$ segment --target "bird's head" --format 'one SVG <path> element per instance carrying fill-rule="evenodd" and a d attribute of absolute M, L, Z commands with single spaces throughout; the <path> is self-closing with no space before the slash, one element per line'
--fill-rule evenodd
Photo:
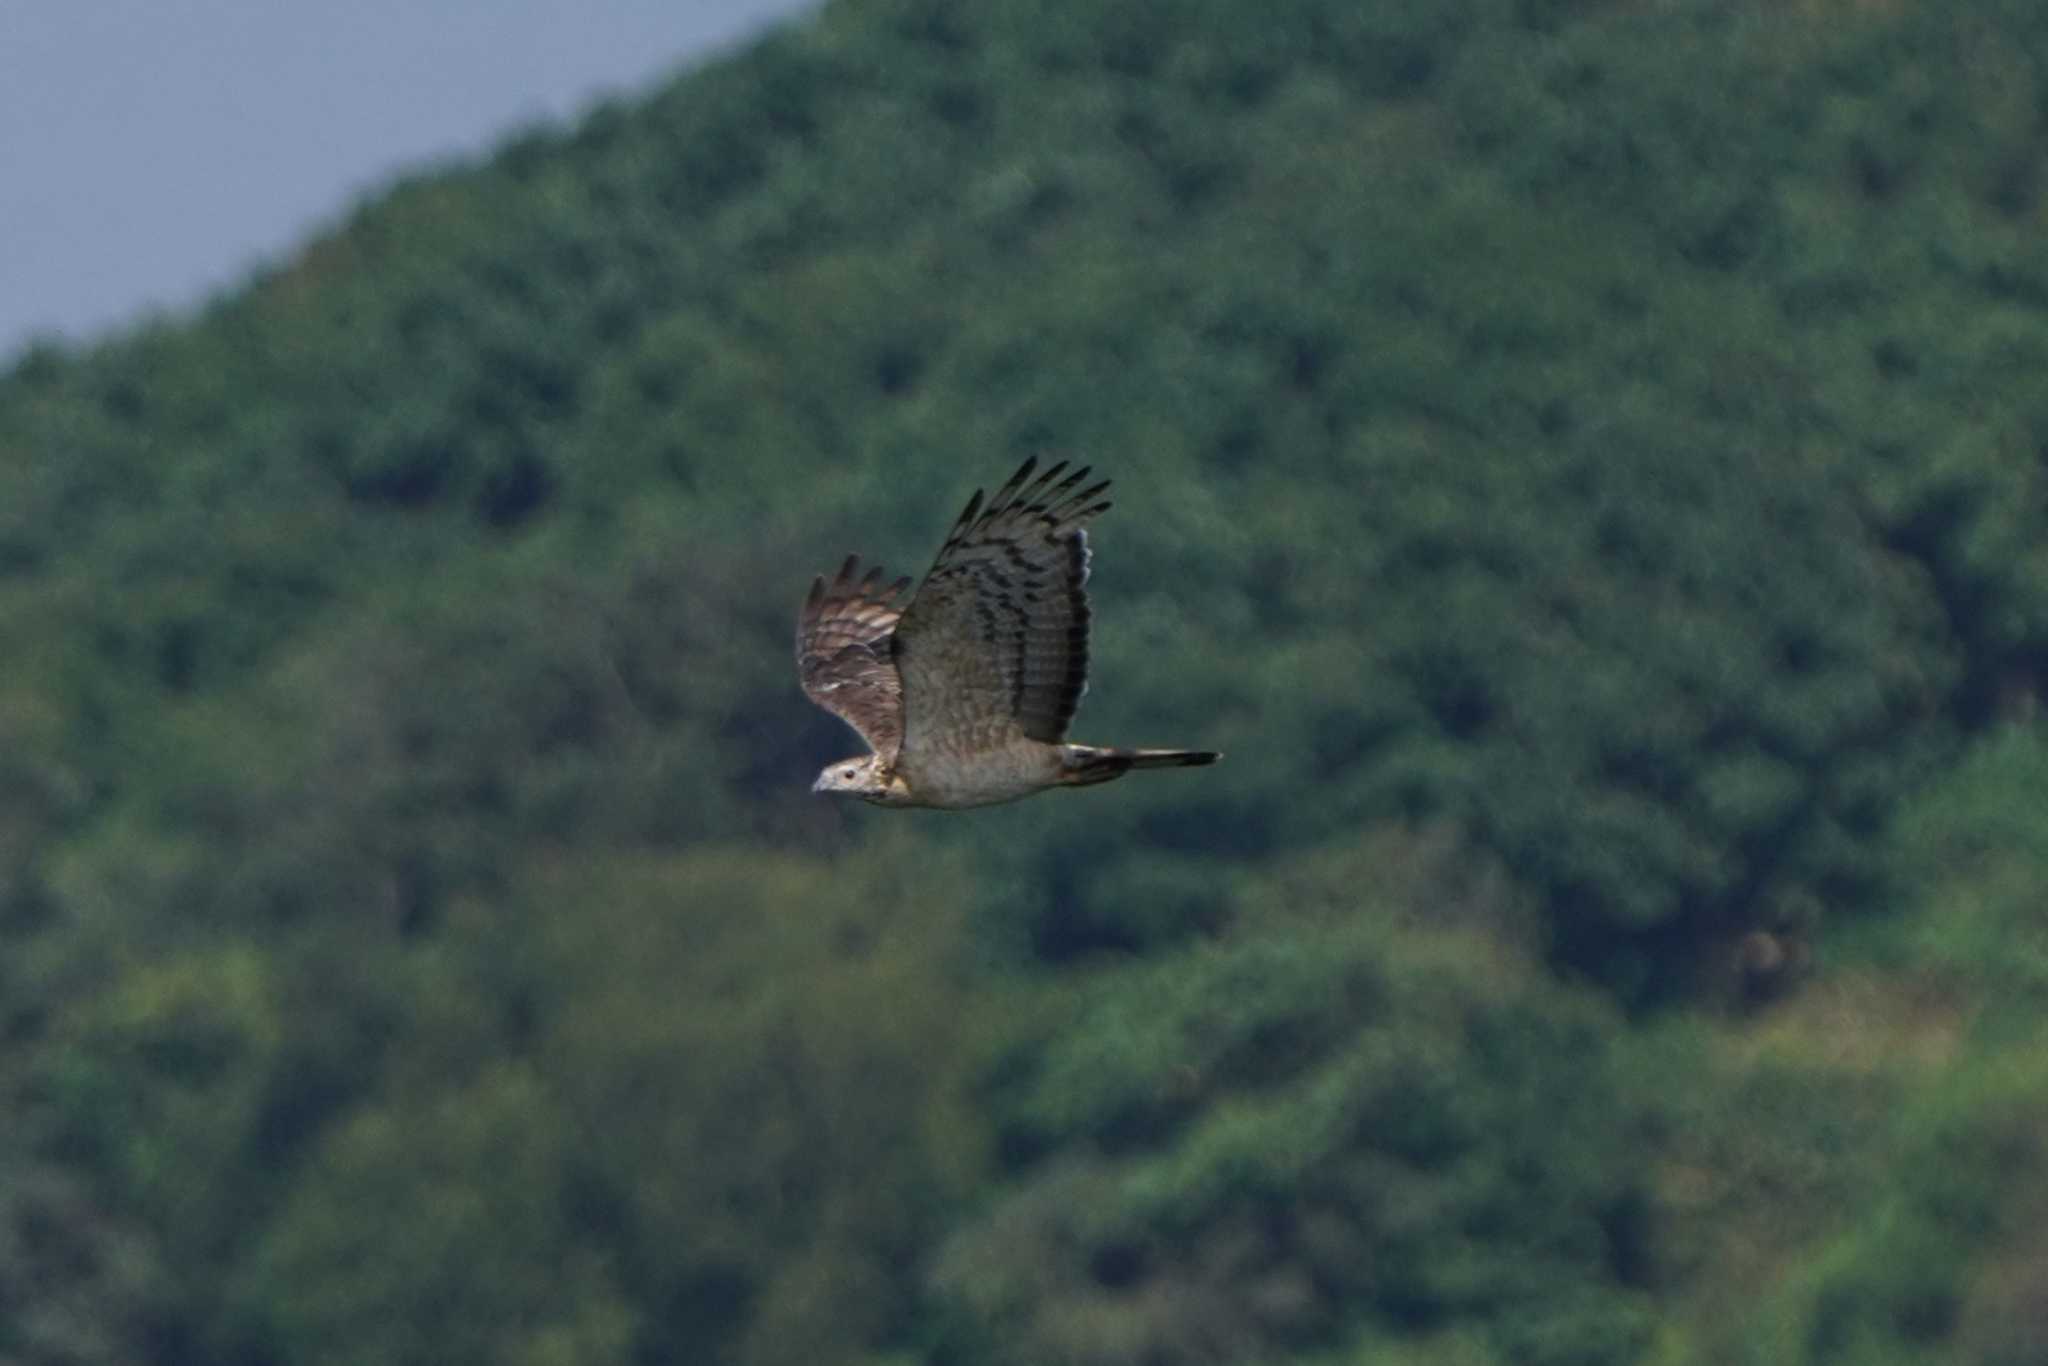
<path fill-rule="evenodd" d="M 824 768 L 813 785 L 812 792 L 838 796 L 852 796 L 881 805 L 903 805 L 909 802 L 908 787 L 901 778 L 884 768 L 878 755 L 870 754 L 860 758 L 838 761 Z"/>

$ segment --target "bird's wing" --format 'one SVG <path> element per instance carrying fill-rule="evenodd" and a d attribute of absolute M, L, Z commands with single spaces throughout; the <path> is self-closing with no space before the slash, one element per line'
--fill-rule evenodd
<path fill-rule="evenodd" d="M 893 601 L 912 581 L 906 577 L 884 585 L 879 565 L 860 577 L 858 558 L 850 555 L 833 580 L 815 579 L 800 613 L 796 637 L 796 652 L 801 684 L 808 698 L 848 723 L 885 762 L 893 762 L 903 736 L 902 686 L 888 644 L 902 611 Z"/>
<path fill-rule="evenodd" d="M 902 616 L 890 645 L 902 681 L 906 753 L 932 746 L 959 754 L 997 747 L 1018 735 L 1048 743 L 1062 740 L 1086 687 L 1089 611 L 1085 588 L 1089 557 L 1084 524 L 1111 505 L 1100 498 L 1109 481 L 1085 487 L 1086 467 L 1067 473 L 1064 460 L 1033 478 L 1037 462 L 1030 458 L 985 505 L 980 490 L 971 499 Z"/>

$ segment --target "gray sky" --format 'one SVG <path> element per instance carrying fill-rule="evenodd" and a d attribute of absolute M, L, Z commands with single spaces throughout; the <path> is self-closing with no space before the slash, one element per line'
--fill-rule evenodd
<path fill-rule="evenodd" d="M 734 43 L 769 21 L 813 6 L 809 0 L 138 0 L 0 0 L 0 365 L 37 334 L 84 341 L 161 309 L 185 309 L 291 248 L 398 172 L 444 157 L 483 150 L 518 126 L 571 116 L 602 93 L 641 88 L 680 65 Z"/>

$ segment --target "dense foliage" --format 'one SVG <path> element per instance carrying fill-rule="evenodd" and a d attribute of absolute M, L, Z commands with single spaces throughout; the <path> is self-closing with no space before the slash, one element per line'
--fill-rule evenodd
<path fill-rule="evenodd" d="M 2048 745 L 2036 719 L 2048 672 L 2048 12 L 2020 0 L 1839 1 L 847 0 L 652 95 L 398 187 L 205 313 L 82 350 L 32 349 L 0 386 L 0 1363 L 862 1363 L 866 1366 L 2034 1361 L 2048 1353 Z M 853 742 L 794 689 L 788 624 L 810 574 L 854 547 L 914 572 L 965 495 L 1034 451 L 1090 458 L 1120 485 L 1096 540 L 1097 670 L 1081 738 L 1221 747 L 1226 764 L 951 818 L 821 805 L 808 778 Z"/>

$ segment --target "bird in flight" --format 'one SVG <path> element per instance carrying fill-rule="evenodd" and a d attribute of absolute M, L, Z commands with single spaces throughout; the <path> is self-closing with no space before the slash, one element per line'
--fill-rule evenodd
<path fill-rule="evenodd" d="M 899 604 L 910 578 L 886 582 L 879 566 L 861 574 L 858 556 L 849 556 L 834 579 L 816 578 L 799 615 L 795 651 L 806 696 L 857 730 L 872 752 L 826 766 L 812 791 L 854 797 L 885 806 L 965 808 L 1011 801 L 1046 789 L 1107 782 L 1135 769 L 1208 765 L 1221 756 L 1206 750 L 1111 748 L 1070 743 L 1064 738 L 1086 686 L 1090 611 L 1085 589 L 1090 555 L 1084 526 L 1107 508 L 1108 480 L 1086 485 L 1087 467 L 1068 471 L 1064 460 L 1039 473 L 1032 457 L 988 500 L 977 489 L 950 533 L 921 587 Z"/>

